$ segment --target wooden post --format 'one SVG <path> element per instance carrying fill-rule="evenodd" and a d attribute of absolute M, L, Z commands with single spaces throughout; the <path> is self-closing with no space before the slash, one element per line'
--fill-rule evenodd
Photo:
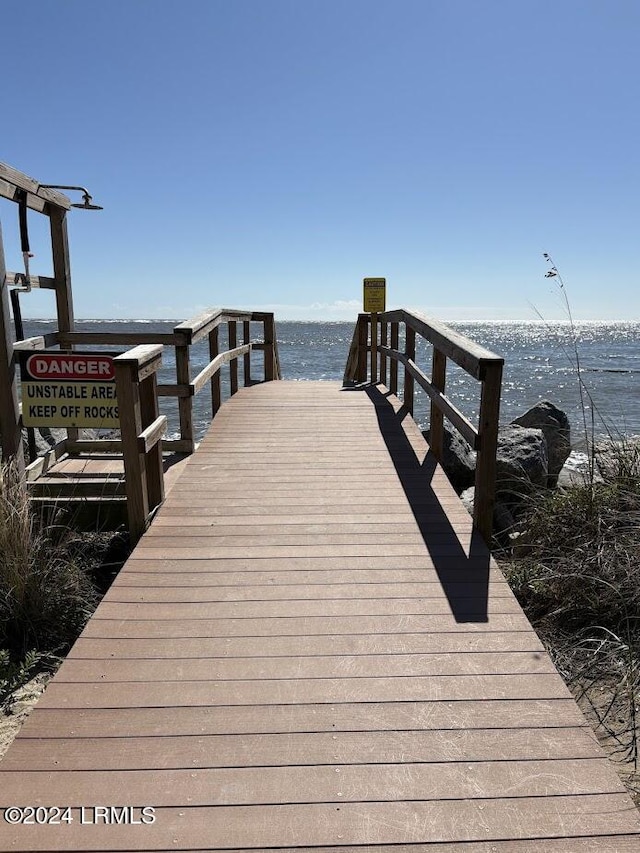
<path fill-rule="evenodd" d="M 2 458 L 4 462 L 14 458 L 21 476 L 24 472 L 25 464 L 21 432 L 16 372 L 9 306 L 9 291 L 5 265 L 1 226 L 0 229 L 0 439 L 2 443 Z"/>
<path fill-rule="evenodd" d="M 265 345 L 264 356 L 264 377 L 265 381 L 270 381 L 276 378 L 275 336 L 275 324 L 273 315 L 269 315 L 264 317 L 264 341 Z"/>
<path fill-rule="evenodd" d="M 251 354 L 250 351 L 244 355 L 243 370 L 243 383 L 245 387 L 249 386 L 251 383 Z M 243 342 L 245 345 L 250 343 L 250 321 L 243 321 Z"/>
<path fill-rule="evenodd" d="M 193 413 L 193 398 L 190 394 L 189 396 L 182 396 L 178 398 L 179 416 L 181 439 L 188 443 L 188 453 L 192 453 L 195 445 L 194 438 L 192 417 Z M 189 345 L 175 345 L 176 372 L 176 377 L 178 385 L 189 385 L 191 381 L 189 355 Z"/>
<path fill-rule="evenodd" d="M 380 382 L 387 387 L 387 369 L 388 359 L 382 352 L 380 355 Z M 382 321 L 380 327 L 380 338 L 381 346 L 387 346 L 388 342 L 388 324 L 386 321 Z"/>
<path fill-rule="evenodd" d="M 150 509 L 159 504 L 164 497 L 161 433 L 157 434 L 152 443 L 147 433 L 146 439 L 142 434 L 146 427 L 151 427 L 157 419 L 158 406 L 155 374 L 161 363 L 162 345 L 149 345 L 136 347 L 114 359 L 122 448 L 124 462 L 128 520 L 131 541 L 134 545 L 145 531 Z M 162 418 L 161 429 L 166 425 L 166 418 Z"/>
<path fill-rule="evenodd" d="M 392 359 L 389 366 L 390 370 L 390 391 L 395 395 L 397 395 L 398 389 L 398 362 L 394 359 Z M 390 344 L 390 348 L 397 351 L 399 344 L 399 322 L 391 322 Z"/>
<path fill-rule="evenodd" d="M 480 378 L 482 382 L 479 421 L 474 504 L 474 523 L 490 547 L 493 524 L 493 515 L 495 502 L 496 462 L 502 370 L 502 362 L 483 365 Z"/>
<path fill-rule="evenodd" d="M 149 509 L 146 462 L 146 455 L 139 452 L 138 437 L 143 428 L 142 421 L 140 390 L 137 365 L 125 362 L 120 364 L 115 358 L 116 385 L 120 422 L 125 474 L 125 485 L 127 500 L 127 510 L 131 543 L 135 544 L 145 531 Z"/>
<path fill-rule="evenodd" d="M 405 366 L 404 375 L 403 401 L 406 408 L 411 415 L 413 415 L 414 407 L 414 378 Z M 405 354 L 408 359 L 415 361 L 415 330 L 405 322 Z"/>
<path fill-rule="evenodd" d="M 368 329 L 369 317 L 365 314 L 360 314 L 358 318 L 358 365 L 357 378 L 358 382 L 367 382 L 367 359 Z"/>
<path fill-rule="evenodd" d="M 229 362 L 230 384 L 230 395 L 233 396 L 238 390 L 238 359 L 234 359 Z M 228 346 L 229 350 L 234 349 L 237 345 L 237 328 L 236 321 L 230 320 L 228 323 Z"/>
<path fill-rule="evenodd" d="M 148 505 L 149 511 L 162 503 L 164 499 L 164 480 L 162 446 L 162 442 L 158 441 L 146 454 L 146 470 Z M 159 414 L 157 390 L 157 377 L 155 371 L 140 382 L 140 389 L 141 421 L 143 429 L 149 426 L 155 421 Z"/>
<path fill-rule="evenodd" d="M 378 317 L 377 312 L 371 312 L 371 384 L 377 384 L 378 378 Z"/>
<path fill-rule="evenodd" d="M 430 437 L 429 441 L 430 447 L 436 458 L 440 462 L 442 462 L 443 451 L 444 423 L 443 413 L 432 400 L 430 407 Z M 446 355 L 434 345 L 432 361 L 432 374 L 431 381 L 434 388 L 444 393 L 446 380 Z"/>
<path fill-rule="evenodd" d="M 50 203 L 45 210 L 49 217 L 56 304 L 58 331 L 63 332 L 74 332 L 74 317 L 67 221 L 67 211 Z M 67 428 L 67 437 L 70 442 L 77 442 L 81 433 L 78 428 Z"/>
<path fill-rule="evenodd" d="M 74 317 L 71 280 L 70 260 L 66 214 L 65 210 L 50 204 L 47 211 L 49 215 L 56 302 L 58 325 L 59 332 L 74 332 Z"/>
<path fill-rule="evenodd" d="M 220 408 L 222 403 L 221 396 L 221 382 L 220 371 L 217 371 L 211 378 L 212 412 L 212 420 Z M 209 357 L 212 361 L 219 353 L 219 327 L 215 326 L 209 334 Z"/>

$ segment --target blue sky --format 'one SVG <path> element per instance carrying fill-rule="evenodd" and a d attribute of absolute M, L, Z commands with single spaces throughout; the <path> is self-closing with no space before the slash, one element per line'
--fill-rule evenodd
<path fill-rule="evenodd" d="M 550 321 L 564 314 L 553 282 L 544 278 L 543 252 L 551 252 L 564 277 L 578 319 L 640 319 L 640 143 L 639 76 L 640 4 L 635 0 L 521 0 L 175 0 L 25 1 L 3 4 L 2 108 L 4 117 L 0 159 L 46 183 L 85 184 L 104 212 L 71 212 L 69 220 L 76 317 L 186 317 L 208 306 L 275 308 L 278 318 L 352 319 L 360 307 L 362 276 L 387 276 L 389 306 L 410 307 L 447 320 L 537 320 L 532 304 Z M 0 203 L 8 267 L 21 270 L 15 205 Z M 48 273 L 50 265 L 41 218 L 32 213 L 33 272 Z M 23 302 L 29 316 L 51 316 L 51 294 L 36 294 Z"/>

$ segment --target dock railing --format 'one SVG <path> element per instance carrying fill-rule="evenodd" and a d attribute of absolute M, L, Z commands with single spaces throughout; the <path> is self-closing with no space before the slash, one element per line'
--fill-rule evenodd
<path fill-rule="evenodd" d="M 121 438 L 83 439 L 73 432 L 26 467 L 26 481 L 35 484 L 39 477 L 64 457 L 95 453 L 123 453 L 128 520 L 132 540 L 136 542 L 144 530 L 153 511 L 164 499 L 162 452 L 190 454 L 196 447 L 193 424 L 193 398 L 208 385 L 210 389 L 212 419 L 222 404 L 221 370 L 227 364 L 229 368 L 229 391 L 232 396 L 239 388 L 239 360 L 243 364 L 242 381 L 245 386 L 261 380 L 253 380 L 251 353 L 262 350 L 264 381 L 280 379 L 281 375 L 273 313 L 222 309 L 211 310 L 178 325 L 169 333 L 109 332 L 55 332 L 17 342 L 13 346 L 15 360 L 23 352 L 61 349 L 82 352 L 78 347 L 135 345 L 114 358 Z M 179 439 L 163 439 L 167 417 L 159 415 L 158 397 L 176 397 L 178 401 L 180 433 Z M 176 383 L 157 383 L 157 375 L 165 345 L 175 349 Z M 191 376 L 191 346 L 206 337 L 209 344 L 209 362 L 195 377 Z M 261 323 L 264 330 L 262 341 L 251 340 L 251 323 Z M 225 324 L 228 331 L 228 349 L 221 349 L 219 330 Z M 108 484 L 97 483 L 96 496 L 107 498 Z M 18 413 L 16 425 L 21 430 L 21 419 Z M 70 484 L 71 491 L 78 485 Z"/>
<path fill-rule="evenodd" d="M 430 397 L 430 448 L 437 459 L 442 463 L 445 416 L 476 452 L 474 523 L 487 542 L 491 541 L 495 500 L 496 460 L 503 359 L 437 320 L 402 309 L 376 314 L 362 314 L 358 316 L 344 376 L 345 383 L 382 382 L 394 394 L 398 394 L 398 364 L 404 367 L 402 398 L 405 409 L 412 415 L 414 410 L 414 388 L 416 382 Z M 447 360 L 453 361 L 481 383 L 478 425 L 474 425 L 445 395 Z M 416 365 L 416 335 L 420 336 L 433 346 L 431 373 L 430 377 Z M 405 351 L 399 350 L 400 330 L 404 326 Z"/>

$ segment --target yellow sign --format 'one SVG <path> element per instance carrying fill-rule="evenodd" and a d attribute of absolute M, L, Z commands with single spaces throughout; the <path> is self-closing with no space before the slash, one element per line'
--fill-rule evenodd
<path fill-rule="evenodd" d="M 363 292 L 364 312 L 369 313 L 383 313 L 386 309 L 386 278 L 365 278 L 363 284 Z"/>
<path fill-rule="evenodd" d="M 77 381 L 59 382 L 43 382 L 23 380 L 21 384 L 22 392 L 22 414 L 24 426 L 120 428 L 115 382 L 81 382 Z"/>

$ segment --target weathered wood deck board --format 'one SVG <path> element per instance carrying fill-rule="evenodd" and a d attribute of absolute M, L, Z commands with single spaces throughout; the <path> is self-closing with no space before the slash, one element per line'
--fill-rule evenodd
<path fill-rule="evenodd" d="M 70 826 L 0 826 L 0 849 L 81 850 L 267 850 L 349 853 L 369 847 L 377 853 L 525 853 L 636 850 L 640 844 L 639 815 L 484 546 L 413 422 L 380 390 L 341 391 L 334 383 L 276 383 L 243 390 L 221 409 L 200 448 L 186 464 L 172 492 L 0 765 L 3 805 L 71 805 L 76 819 Z M 80 824 L 79 806 L 154 806 L 155 822 L 149 825 Z"/>

